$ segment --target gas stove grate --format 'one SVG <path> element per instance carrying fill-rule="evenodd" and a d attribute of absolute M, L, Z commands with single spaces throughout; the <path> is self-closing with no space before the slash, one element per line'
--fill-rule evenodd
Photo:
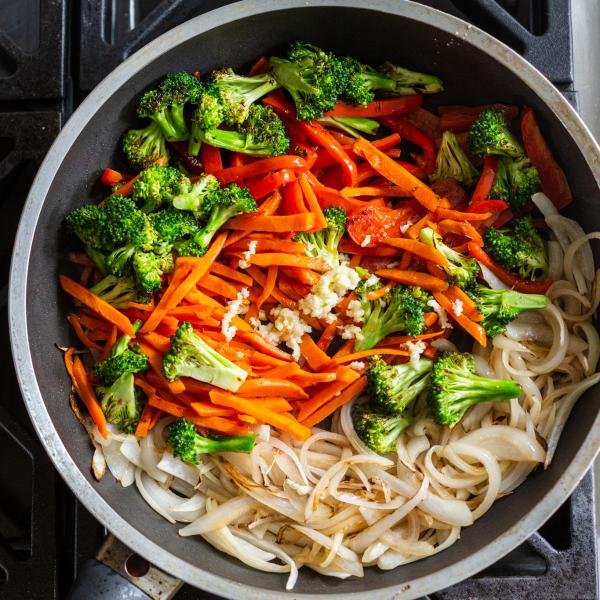
<path fill-rule="evenodd" d="M 229 2 L 221 0 L 102 0 L 98 2 L 69 3 L 64 0 L 8 0 L 0 17 L 0 201 L 3 211 L 5 233 L 0 243 L 0 355 L 9 356 L 6 303 L 9 259 L 18 219 L 37 166 L 58 132 L 64 115 L 69 115 L 74 105 L 115 66 L 150 40 L 187 19 Z M 32 429 L 24 407 L 11 363 L 5 359 L 2 372 L 4 385 L 0 397 L 0 512 L 0 596 L 8 600 L 26 598 L 63 598 L 82 563 L 93 556 L 106 532 L 77 501 L 54 470 Z M 526 597 L 532 600 L 556 597 L 596 598 L 597 578 L 592 475 L 588 474 L 563 506 L 541 530 L 499 562 L 469 580 L 429 596 L 430 600 L 479 599 Z M 565 0 L 422 0 L 422 3 L 466 19 L 500 38 L 525 56 L 556 83 L 573 104 L 577 105 L 572 73 L 570 2 Z M 216 598 L 185 585 L 177 595 L 178 600 Z M 23 101 L 17 106 L 30 112 L 15 112 L 15 100 Z"/>

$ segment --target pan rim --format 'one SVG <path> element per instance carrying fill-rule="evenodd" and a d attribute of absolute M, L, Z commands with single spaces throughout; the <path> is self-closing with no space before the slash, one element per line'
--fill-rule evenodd
<path fill-rule="evenodd" d="M 71 145 L 98 109 L 129 77 L 157 59 L 163 52 L 211 29 L 250 16 L 296 8 L 355 8 L 405 17 L 432 26 L 476 47 L 525 82 L 551 110 L 576 142 L 597 183 L 600 188 L 600 148 L 579 116 L 558 91 L 540 72 L 507 46 L 481 30 L 458 18 L 410 1 L 373 0 L 367 5 L 361 0 L 281 0 L 275 4 L 267 0 L 243 0 L 192 19 L 165 33 L 139 50 L 107 76 L 88 96 L 69 119 L 48 152 L 35 178 L 24 207 L 14 246 L 9 283 L 9 326 L 13 358 L 21 391 L 34 427 L 55 467 L 86 508 L 126 545 L 143 556 L 151 557 L 153 564 L 195 586 L 233 599 L 274 599 L 289 595 L 283 589 L 276 591 L 233 581 L 212 573 L 175 556 L 145 536 L 118 514 L 100 495 L 77 467 L 54 428 L 36 380 L 29 344 L 26 316 L 27 279 L 21 273 L 27 273 L 33 238 L 49 188 Z M 446 587 L 477 573 L 509 552 L 533 533 L 556 511 L 584 475 L 600 448 L 600 439 L 592 432 L 600 426 L 600 412 L 572 462 L 535 508 L 496 539 L 476 552 L 435 573 L 389 587 L 346 594 L 348 598 L 407 599 L 418 597 Z M 296 598 L 331 600 L 338 597 L 337 593 L 317 594 L 291 593 Z"/>

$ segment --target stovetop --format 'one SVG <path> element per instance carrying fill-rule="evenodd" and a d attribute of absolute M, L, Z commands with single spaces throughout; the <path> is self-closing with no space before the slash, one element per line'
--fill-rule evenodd
<path fill-rule="evenodd" d="M 73 2 L 65 0 L 2 0 L 0 7 L 0 194 L 4 226 L 0 246 L 0 355 L 5 357 L 0 366 L 3 384 L 0 398 L 0 598 L 63 599 L 83 562 L 94 556 L 107 532 L 80 504 L 58 476 L 34 434 L 19 391 L 11 361 L 7 327 L 7 290 L 10 255 L 19 216 L 37 168 L 65 120 L 91 89 L 120 62 L 154 38 L 183 21 L 229 3 L 221 0 L 108 0 Z M 543 528 L 502 560 L 472 578 L 430 596 L 431 600 L 514 598 L 576 598 L 581 600 L 597 598 L 598 579 L 593 476 L 589 472 L 573 494 Z M 582 48 L 581 32 L 591 44 L 595 29 L 585 22 L 582 6 L 596 0 L 577 0 L 576 7 L 568 0 L 420 0 L 425 4 L 464 18 L 499 38 L 530 60 L 553 81 L 577 109 L 579 98 L 574 85 L 572 10 L 576 8 L 576 42 Z M 185 585 L 177 594 L 177 600 L 215 598 Z M 594 108 L 590 86 L 580 88 L 582 105 Z"/>

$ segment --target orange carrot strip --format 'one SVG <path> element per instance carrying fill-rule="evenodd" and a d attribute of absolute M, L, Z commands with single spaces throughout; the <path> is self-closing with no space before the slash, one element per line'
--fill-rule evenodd
<path fill-rule="evenodd" d="M 147 396 L 151 396 L 156 394 L 156 388 L 147 382 L 144 377 L 145 376 L 137 375 L 135 377 L 135 384 L 139 387 L 145 392 Z"/>
<path fill-rule="evenodd" d="M 493 213 L 487 212 L 488 213 L 463 212 L 447 208 L 436 207 L 433 217 L 437 220 L 448 219 L 459 221 L 485 221 L 491 217 Z"/>
<path fill-rule="evenodd" d="M 440 207 L 448 204 L 446 200 L 438 197 L 433 190 L 395 161 L 363 138 L 358 138 L 354 144 L 353 148 L 355 153 L 364 158 L 381 175 L 401 188 L 409 191 L 416 199 L 421 204 L 429 211 L 433 211 Z"/>
<path fill-rule="evenodd" d="M 366 377 L 363 376 L 348 386 L 339 396 L 335 397 L 329 402 L 316 411 L 303 422 L 304 425 L 308 427 L 312 427 L 322 421 L 329 416 L 339 408 L 360 394 L 365 388 L 367 384 Z"/>
<path fill-rule="evenodd" d="M 485 329 L 480 325 L 469 318 L 464 314 L 457 315 L 454 309 L 453 304 L 444 294 L 438 292 L 434 292 L 433 295 L 435 299 L 454 320 L 482 346 L 486 347 L 487 339 Z"/>
<path fill-rule="evenodd" d="M 428 222 L 431 218 L 431 214 L 429 212 L 415 223 L 409 227 L 409 228 L 406 232 L 406 236 L 412 239 L 418 239 L 420 232 L 423 228 L 428 226 Z"/>
<path fill-rule="evenodd" d="M 103 348 L 102 352 L 99 358 L 99 361 L 106 359 L 117 339 L 118 332 L 117 327 L 113 325 L 110 333 Z"/>
<path fill-rule="evenodd" d="M 418 286 L 430 291 L 445 291 L 448 287 L 448 283 L 443 280 L 426 273 L 407 270 L 395 269 L 381 269 L 377 271 L 375 275 L 406 285 Z"/>
<path fill-rule="evenodd" d="M 216 416 L 212 417 L 190 417 L 188 419 L 200 428 L 212 430 L 221 433 L 229 435 L 244 435 L 250 432 L 249 428 L 245 425 L 236 421 Z"/>
<path fill-rule="evenodd" d="M 258 238 L 252 235 L 248 235 L 244 240 L 228 246 L 226 250 L 228 252 L 244 252 L 248 250 L 248 245 L 250 241 L 256 241 L 256 253 L 259 253 L 273 251 L 284 252 L 290 254 L 304 254 L 304 245 L 300 242 L 296 242 L 289 240 L 283 240 L 272 238 L 268 239 L 262 238 Z"/>
<path fill-rule="evenodd" d="M 228 299 L 229 300 L 233 300 L 237 298 L 238 289 L 233 285 L 207 272 L 197 284 L 204 289 Z"/>
<path fill-rule="evenodd" d="M 72 381 L 73 386 L 76 392 L 86 407 L 92 419 L 101 435 L 106 438 L 108 434 L 106 418 L 97 399 L 89 376 L 80 358 L 76 355 L 71 363 L 72 354 L 68 350 L 65 354 L 65 364 Z"/>
<path fill-rule="evenodd" d="M 209 402 L 203 401 L 193 401 L 188 405 L 201 417 L 231 417 L 235 416 L 235 411 L 223 407 L 219 407 Z"/>
<path fill-rule="evenodd" d="M 338 324 L 337 320 L 332 323 L 328 324 L 321 335 L 317 343 L 318 348 L 322 351 L 326 352 L 334 338 L 337 332 L 337 328 Z"/>
<path fill-rule="evenodd" d="M 184 417 L 190 415 L 190 408 L 164 399 L 156 395 L 154 395 L 149 397 L 147 402 L 152 406 L 161 410 L 166 413 L 176 417 Z"/>
<path fill-rule="evenodd" d="M 180 305 L 169 310 L 168 315 L 176 317 L 180 320 L 185 317 L 191 315 L 199 319 L 204 319 L 210 317 L 213 312 L 212 308 L 206 305 Z"/>
<path fill-rule="evenodd" d="M 483 246 L 484 244 L 483 238 L 471 223 L 466 221 L 456 221 L 448 219 L 445 219 L 438 222 L 437 224 L 441 232 L 446 233 L 452 233 L 467 237 L 479 246 Z"/>
<path fill-rule="evenodd" d="M 71 314 L 66 318 L 70 324 L 75 332 L 76 335 L 86 348 L 101 351 L 102 349 L 98 344 L 91 340 L 83 330 L 80 322 L 76 315 Z"/>
<path fill-rule="evenodd" d="M 381 239 L 380 243 L 395 247 L 409 252 L 425 260 L 430 261 L 438 265 L 444 266 L 448 265 L 448 261 L 440 251 L 421 242 L 416 240 L 401 238 L 386 237 Z"/>
<path fill-rule="evenodd" d="M 167 337 L 159 334 L 155 332 L 151 332 L 146 334 L 142 334 L 140 337 L 158 351 L 162 353 L 167 352 L 170 348 L 170 339 Z"/>
<path fill-rule="evenodd" d="M 240 283 L 246 286 L 252 286 L 252 279 L 247 275 L 237 270 L 218 262 L 216 262 L 211 265 L 210 271 L 220 276 Z"/>
<path fill-rule="evenodd" d="M 311 430 L 300 424 L 292 417 L 278 413 L 262 406 L 258 403 L 235 395 L 219 391 L 213 391 L 210 395 L 211 401 L 216 404 L 232 408 L 242 414 L 247 414 L 254 417 L 259 421 L 273 426 L 280 430 L 290 434 L 297 439 L 304 440 L 311 436 Z"/>
<path fill-rule="evenodd" d="M 257 349 L 260 352 L 277 359 L 288 362 L 293 360 L 291 356 L 265 340 L 257 333 L 253 331 L 237 331 L 236 337 Z"/>
<path fill-rule="evenodd" d="M 305 333 L 302 338 L 302 341 L 300 346 L 301 354 L 306 360 L 311 369 L 317 371 L 329 363 L 330 359 L 328 355 L 319 347 L 309 335 Z"/>
<path fill-rule="evenodd" d="M 259 378 L 261 379 L 247 379 L 242 385 L 236 393 L 241 396 L 248 397 L 266 397 L 279 396 L 291 399 L 306 399 L 308 396 L 301 387 L 294 383 L 283 379 Z"/>
<path fill-rule="evenodd" d="M 249 262 L 256 265 L 264 267 L 273 266 L 296 267 L 314 270 L 320 272 L 324 272 L 332 269 L 327 262 L 318 258 L 314 258 L 302 255 L 279 253 L 274 253 L 269 253 L 255 254 L 251 256 Z"/>
<path fill-rule="evenodd" d="M 269 409 L 279 413 L 283 413 L 291 411 L 293 407 L 285 398 L 279 397 L 264 397 L 262 398 L 257 398 L 253 399 L 247 398 L 247 400 L 252 400 L 258 403 L 262 406 Z"/>
<path fill-rule="evenodd" d="M 393 282 L 388 282 L 387 284 L 378 289 L 371 292 L 367 293 L 366 298 L 370 301 L 379 299 L 385 296 L 394 286 Z"/>
<path fill-rule="evenodd" d="M 86 267 L 89 266 L 94 268 L 95 264 L 86 254 L 79 252 L 69 252 L 67 258 L 68 262 Z"/>
<path fill-rule="evenodd" d="M 256 418 L 249 415 L 238 414 L 238 419 L 243 422 L 251 425 L 255 425 L 259 423 L 258 422 Z"/>
<path fill-rule="evenodd" d="M 345 197 L 375 196 L 374 197 L 380 196 L 387 197 L 405 197 L 410 194 L 408 191 L 397 186 L 365 186 L 363 187 L 345 187 L 340 190 L 340 194 Z"/>
<path fill-rule="evenodd" d="M 150 367 L 160 382 L 162 387 L 166 387 L 168 389 L 174 394 L 178 394 L 184 392 L 186 388 L 181 380 L 170 382 L 165 378 L 162 372 L 162 354 L 144 340 L 139 342 L 142 352 L 148 356 Z"/>
<path fill-rule="evenodd" d="M 224 227 L 228 229 L 233 229 L 247 231 L 260 231 L 286 233 L 297 231 L 306 231 L 314 228 L 316 218 L 314 214 L 310 213 L 302 213 L 300 214 L 281 216 L 265 216 L 253 214 L 248 214 L 240 215 L 228 220 Z"/>
<path fill-rule="evenodd" d="M 259 297 L 256 302 L 256 305 L 259 310 L 267 299 L 271 296 L 272 292 L 275 287 L 277 279 L 278 271 L 278 266 L 269 266 L 267 270 L 267 275 L 265 285 Z"/>
<path fill-rule="evenodd" d="M 367 357 L 379 354 L 402 356 L 409 356 L 408 351 L 389 348 L 373 348 L 371 349 L 357 352 L 338 357 L 333 358 L 333 363 L 339 364 L 361 360 Z"/>
<path fill-rule="evenodd" d="M 301 373 L 289 376 L 289 380 L 299 385 L 303 388 L 322 383 L 330 383 L 336 380 L 337 376 L 335 372 L 324 372 L 314 373 L 303 371 Z"/>
<path fill-rule="evenodd" d="M 300 185 L 309 210 L 315 217 L 314 229 L 319 230 L 327 227 L 327 222 L 314 191 L 305 175 L 302 175 L 298 180 Z"/>
<path fill-rule="evenodd" d="M 463 290 L 456 286 L 451 286 L 446 292 L 446 296 L 452 301 L 458 300 L 462 303 L 463 309 L 463 313 L 467 315 L 472 320 L 476 322 L 480 322 L 484 320 L 484 318 L 477 308 L 476 304 Z"/>
<path fill-rule="evenodd" d="M 441 330 L 416 336 L 387 336 L 380 344 L 380 346 L 384 347 L 396 346 L 400 346 L 404 344 L 409 341 L 434 339 L 446 335 L 446 330 Z"/>
<path fill-rule="evenodd" d="M 172 287 L 175 277 L 167 289 L 156 308 L 141 328 L 140 333 L 152 331 L 156 328 L 170 308 L 176 307 L 190 291 L 195 287 L 197 283 L 208 271 L 210 267 L 222 249 L 227 236 L 225 232 L 216 237 L 205 255 L 196 260 L 196 265 L 179 285 Z"/>
<path fill-rule="evenodd" d="M 143 438 L 147 436 L 152 427 L 151 427 L 154 420 L 155 414 L 160 412 L 148 403 L 146 403 L 143 409 L 135 431 L 135 436 L 139 438 Z"/>
<path fill-rule="evenodd" d="M 274 300 L 288 308 L 295 309 L 297 304 L 275 287 L 271 294 Z M 246 271 L 256 280 L 260 287 L 264 287 L 266 280 L 266 275 L 259 269 L 255 266 L 250 266 Z M 233 325 L 237 324 L 232 321 Z"/>
<path fill-rule="evenodd" d="M 123 333 L 131 337 L 135 337 L 135 333 L 132 325 L 128 318 L 114 307 L 68 277 L 60 274 L 59 281 L 64 291 L 86 306 L 99 316 L 113 324 Z"/>
<path fill-rule="evenodd" d="M 154 310 L 155 306 L 153 303 L 149 304 L 143 304 L 130 301 L 128 301 L 127 306 L 127 308 L 131 308 L 139 310 L 145 312 L 150 312 Z"/>
<path fill-rule="evenodd" d="M 320 279 L 320 275 L 309 269 L 297 267 L 285 267 L 281 269 L 283 273 L 289 276 L 293 282 L 299 282 L 303 284 L 307 285 L 311 287 L 315 285 Z"/>

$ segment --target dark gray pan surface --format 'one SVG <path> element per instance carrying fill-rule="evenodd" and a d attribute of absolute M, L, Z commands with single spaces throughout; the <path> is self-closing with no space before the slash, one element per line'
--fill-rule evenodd
<path fill-rule="evenodd" d="M 118 142 L 123 131 L 133 123 L 133 98 L 167 72 L 182 69 L 203 71 L 226 64 L 242 69 L 260 54 L 277 51 L 294 38 L 306 40 L 377 64 L 385 59 L 439 75 L 447 85 L 441 103 L 474 104 L 496 101 L 535 107 L 545 133 L 566 172 L 577 200 L 573 213 L 588 231 L 599 229 L 597 147 L 575 114 L 553 88 L 507 49 L 468 25 L 420 6 L 396 2 L 371 2 L 382 10 L 359 8 L 363 2 L 341 2 L 335 7 L 318 6 L 290 8 L 253 16 L 253 12 L 268 11 L 268 3 L 249 1 L 220 10 L 175 29 L 135 55 L 92 93 L 60 135 L 33 186 L 17 240 L 11 283 L 11 323 L 16 366 L 32 418 L 57 467 L 87 507 L 121 539 L 161 567 L 183 579 L 226 596 L 265 598 L 282 596 L 286 577 L 256 572 L 196 539 L 179 538 L 175 528 L 147 507 L 134 486 L 124 490 L 108 475 L 98 484 L 90 474 L 91 448 L 86 434 L 74 418 L 66 401 L 69 385 L 59 353 L 53 345 L 73 342 L 64 318 L 70 304 L 57 287 L 57 275 L 64 271 L 65 239 L 59 232 L 64 214 L 74 207 L 100 197 L 95 183 L 102 166 L 120 164 Z M 585 471 L 598 447 L 598 433 L 593 440 L 590 435 L 599 413 L 595 389 L 578 403 L 564 432 L 554 463 L 548 471 L 534 474 L 515 494 L 501 500 L 474 526 L 463 530 L 461 540 L 442 554 L 387 572 L 367 568 L 364 579 L 342 581 L 322 578 L 311 571 L 303 570 L 294 594 L 364 594 L 364 598 L 391 597 L 392 589 L 379 595 L 374 591 L 395 586 L 401 597 L 411 597 L 446 586 L 483 568 L 533 532 L 561 503 Z M 27 311 L 27 340 L 19 323 Z M 304 5 L 299 2 L 281 2 L 278 6 Z"/>

